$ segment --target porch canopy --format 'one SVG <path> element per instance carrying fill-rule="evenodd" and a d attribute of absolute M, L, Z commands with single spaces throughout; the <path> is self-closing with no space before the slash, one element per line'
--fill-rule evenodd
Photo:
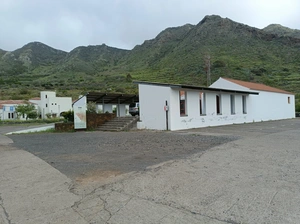
<path fill-rule="evenodd" d="M 123 104 L 128 104 L 139 101 L 139 96 L 134 94 L 127 94 L 109 93 L 91 92 L 90 92 L 86 94 L 87 100 L 87 102 L 94 102 L 98 104 L 116 104 L 114 105 Z"/>
<path fill-rule="evenodd" d="M 130 103 L 139 102 L 139 96 L 134 94 L 108 93 L 94 92 L 90 92 L 85 95 L 87 100 L 87 102 L 94 102 L 97 104 L 102 104 L 104 109 L 104 106 L 107 104 L 112 104 L 117 106 L 117 111 L 118 113 L 117 115 L 119 118 L 120 114 L 120 105 L 129 105 Z"/>

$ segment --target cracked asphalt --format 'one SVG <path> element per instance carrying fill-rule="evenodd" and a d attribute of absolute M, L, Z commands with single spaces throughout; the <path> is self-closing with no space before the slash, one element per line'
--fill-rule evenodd
<path fill-rule="evenodd" d="M 298 223 L 300 219 L 300 154 L 300 119 L 287 120 L 196 129 L 174 132 L 140 132 L 106 133 L 101 132 L 54 134 L 31 134 L 10 136 L 14 143 L 0 137 L 0 223 L 139 223 L 214 223 L 218 224 L 231 223 Z"/>

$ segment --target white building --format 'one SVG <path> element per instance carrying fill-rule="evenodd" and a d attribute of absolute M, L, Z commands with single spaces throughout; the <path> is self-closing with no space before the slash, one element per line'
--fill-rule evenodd
<path fill-rule="evenodd" d="M 72 98 L 70 97 L 56 97 L 56 93 L 52 91 L 43 91 L 41 92 L 40 93 L 40 98 L 38 99 L 35 98 L 30 100 L 29 101 L 38 105 L 39 110 L 39 114 L 40 114 L 42 119 L 47 118 L 47 114 L 48 114 L 54 117 L 56 116 L 59 117 L 61 113 L 61 112 L 68 111 L 72 109 Z"/>
<path fill-rule="evenodd" d="M 27 103 L 29 103 L 23 100 L 0 100 L 0 120 L 16 120 L 14 119 L 26 120 L 26 115 L 25 115 L 18 117 L 18 115 L 16 111 L 16 107 L 19 105 L 22 105 Z M 36 108 L 37 110 L 37 107 Z"/>
<path fill-rule="evenodd" d="M 248 113 L 248 117 L 249 121 L 257 122 L 258 121 L 278 120 L 282 119 L 295 118 L 295 94 L 276 88 L 257 83 L 248 82 L 226 78 L 220 78 L 209 87 L 218 88 L 223 88 L 235 90 L 250 91 L 255 91 L 259 92 L 259 95 L 252 95 L 249 99 Z"/>
<path fill-rule="evenodd" d="M 281 119 L 294 118 L 295 114 L 294 94 L 260 84 L 239 81 L 221 78 L 209 87 L 203 87 L 144 82 L 135 82 L 139 84 L 140 122 L 136 125 L 140 129 L 175 130 L 224 125 Z"/>

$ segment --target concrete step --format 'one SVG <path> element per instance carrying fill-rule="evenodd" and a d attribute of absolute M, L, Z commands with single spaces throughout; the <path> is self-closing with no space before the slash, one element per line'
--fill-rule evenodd
<path fill-rule="evenodd" d="M 137 122 L 139 118 L 138 116 L 132 117 L 134 116 L 129 116 L 127 117 L 117 117 L 112 120 L 109 121 L 98 127 L 97 130 L 102 131 L 119 131 L 128 130 L 132 128 Z"/>
<path fill-rule="evenodd" d="M 123 130 L 119 128 L 113 128 L 101 127 L 103 128 L 100 127 L 96 129 L 99 131 L 105 131 L 118 132 Z"/>

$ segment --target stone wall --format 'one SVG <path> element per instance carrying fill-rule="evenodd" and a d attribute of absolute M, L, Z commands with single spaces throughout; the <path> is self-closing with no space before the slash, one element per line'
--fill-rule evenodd
<path fill-rule="evenodd" d="M 108 121 L 111 120 L 116 117 L 116 114 L 114 113 L 109 113 L 95 114 L 91 114 L 87 113 L 87 128 L 90 129 L 94 129 Z"/>
<path fill-rule="evenodd" d="M 56 131 L 65 132 L 74 131 L 74 123 L 55 123 L 55 129 Z"/>
<path fill-rule="evenodd" d="M 109 113 L 95 114 L 91 114 L 87 113 L 86 115 L 87 119 L 87 128 L 88 130 L 95 129 L 99 126 L 110 120 L 111 120 L 116 117 L 116 114 L 114 113 Z M 55 123 L 55 130 L 57 131 L 66 132 L 71 131 L 75 131 L 74 128 L 74 123 Z"/>

